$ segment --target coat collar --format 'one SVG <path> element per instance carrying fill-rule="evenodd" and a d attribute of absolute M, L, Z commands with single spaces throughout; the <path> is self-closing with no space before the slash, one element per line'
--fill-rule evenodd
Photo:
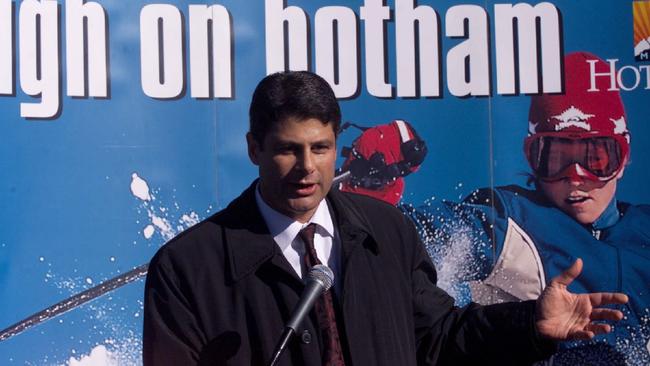
<path fill-rule="evenodd" d="M 361 244 L 367 245 L 375 254 L 378 254 L 379 248 L 376 241 L 373 237 L 372 225 L 367 221 L 365 213 L 362 212 L 360 207 L 351 201 L 350 195 L 333 188 L 326 197 L 331 204 L 332 215 L 335 223 L 338 227 L 341 241 L 344 264 L 351 253 Z M 372 240 L 366 240 L 367 237 Z"/>
<path fill-rule="evenodd" d="M 254 181 L 240 196 L 230 203 L 226 209 L 216 216 L 219 224 L 224 227 L 224 246 L 229 263 L 231 279 L 236 282 L 254 271 L 262 264 L 273 258 L 279 250 L 272 238 L 255 200 L 254 190 L 258 181 Z"/>
<path fill-rule="evenodd" d="M 257 179 L 237 198 L 229 204 L 227 208 L 214 218 L 224 227 L 224 245 L 229 262 L 231 279 L 236 282 L 254 272 L 260 267 L 267 263 L 277 266 L 299 279 L 293 271 L 273 239 L 256 203 L 254 190 L 257 184 Z M 372 233 L 359 208 L 352 206 L 349 198 L 340 192 L 334 189 L 328 193 L 327 199 L 331 206 L 331 213 L 341 239 L 344 266 L 349 256 L 361 243 L 367 244 L 377 254 L 378 248 L 375 240 L 364 240 Z"/>

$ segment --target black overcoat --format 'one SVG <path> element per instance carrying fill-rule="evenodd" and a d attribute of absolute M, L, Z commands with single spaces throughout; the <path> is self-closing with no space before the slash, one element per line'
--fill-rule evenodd
<path fill-rule="evenodd" d="M 454 299 L 436 286 L 436 272 L 412 224 L 399 210 L 382 202 L 366 197 L 332 190 L 326 198 L 340 235 L 342 248 L 342 292 L 338 297 L 342 314 L 341 325 L 349 365 L 360 366 L 372 365 L 501 364 L 526 364 L 533 360 L 547 357 L 554 345 L 539 340 L 534 328 L 534 302 L 495 305 L 484 307 L 472 304 L 464 308 L 454 307 Z M 297 302 L 304 286 L 273 240 L 255 202 L 254 184 L 225 209 L 184 232 L 161 248 L 151 262 L 145 288 L 143 356 L 145 365 L 265 365 L 270 358 L 284 326 Z M 321 366 L 321 341 L 316 328 L 317 321 L 312 311 L 280 360 L 281 365 Z"/>

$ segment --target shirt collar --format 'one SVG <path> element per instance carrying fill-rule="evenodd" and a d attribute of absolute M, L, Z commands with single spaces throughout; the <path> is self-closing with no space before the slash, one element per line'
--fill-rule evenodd
<path fill-rule="evenodd" d="M 596 230 L 601 230 L 607 228 L 616 224 L 620 217 L 620 213 L 617 206 L 617 202 L 616 198 L 612 198 L 612 199 L 606 208 L 597 220 L 592 224 L 592 228 Z"/>
<path fill-rule="evenodd" d="M 327 203 L 325 199 L 321 200 L 314 214 L 307 223 L 301 223 L 277 211 L 271 207 L 264 201 L 259 192 L 259 183 L 255 190 L 255 199 L 262 215 L 269 229 L 271 235 L 283 252 L 293 241 L 301 230 L 310 223 L 317 223 L 317 230 L 320 235 L 334 237 L 334 226 Z"/>

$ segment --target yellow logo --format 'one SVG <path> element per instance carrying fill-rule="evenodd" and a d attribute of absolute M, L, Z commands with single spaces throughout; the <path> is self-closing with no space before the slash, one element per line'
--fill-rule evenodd
<path fill-rule="evenodd" d="M 634 31 L 635 59 L 638 61 L 650 61 L 650 1 L 634 1 L 633 6 Z"/>

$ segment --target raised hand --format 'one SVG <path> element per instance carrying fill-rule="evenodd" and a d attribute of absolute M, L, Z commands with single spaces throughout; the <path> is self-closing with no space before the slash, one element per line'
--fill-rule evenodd
<path fill-rule="evenodd" d="M 623 316 L 622 312 L 618 310 L 599 307 L 608 304 L 626 304 L 629 298 L 623 293 L 598 293 L 576 294 L 569 292 L 567 287 L 580 274 L 583 264 L 581 259 L 577 259 L 573 265 L 561 274 L 554 278 L 537 300 L 536 321 L 537 331 L 544 337 L 555 340 L 590 339 L 596 335 L 611 332 L 611 326 L 601 321 L 616 321 L 621 320 Z"/>

